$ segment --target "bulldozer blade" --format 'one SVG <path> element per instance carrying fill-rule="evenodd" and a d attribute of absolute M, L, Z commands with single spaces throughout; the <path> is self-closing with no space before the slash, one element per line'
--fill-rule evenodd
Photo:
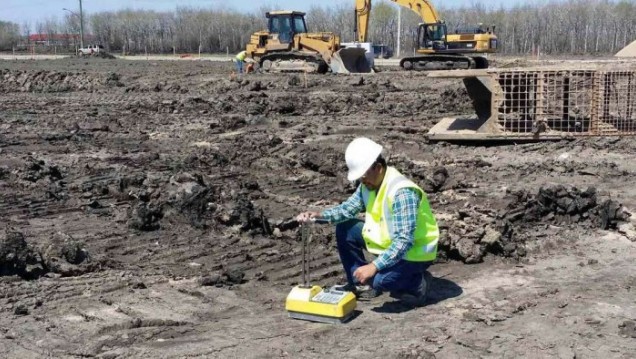
<path fill-rule="evenodd" d="M 366 58 L 365 53 L 365 49 L 361 48 L 345 48 L 334 53 L 331 59 L 330 66 L 333 73 L 340 73 L 344 74 L 353 73 L 371 73 L 371 67 Z"/>

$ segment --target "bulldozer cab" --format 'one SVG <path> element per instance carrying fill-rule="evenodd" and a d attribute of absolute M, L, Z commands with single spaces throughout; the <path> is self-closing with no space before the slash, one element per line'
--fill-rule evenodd
<path fill-rule="evenodd" d="M 301 33 L 307 33 L 307 28 L 304 16 L 305 16 L 305 12 L 287 11 L 277 11 L 273 12 L 268 12 L 266 16 L 268 20 L 268 31 L 273 34 L 278 34 L 279 41 L 282 43 L 290 43 L 296 34 Z"/>
<path fill-rule="evenodd" d="M 418 39 L 420 46 L 420 48 L 430 50 L 445 50 L 447 47 L 447 29 L 446 24 L 442 23 L 423 23 L 419 25 L 418 32 Z"/>

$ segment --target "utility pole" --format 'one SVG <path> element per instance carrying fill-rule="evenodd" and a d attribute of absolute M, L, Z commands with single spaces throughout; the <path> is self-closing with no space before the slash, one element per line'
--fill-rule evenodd
<path fill-rule="evenodd" d="M 397 55 L 398 59 L 400 57 L 401 49 L 401 15 L 402 9 L 401 5 L 398 9 L 398 22 L 397 41 Z"/>
<path fill-rule="evenodd" d="M 84 26 L 83 17 L 82 0 L 79 0 L 80 18 L 80 44 L 81 48 L 84 48 Z"/>

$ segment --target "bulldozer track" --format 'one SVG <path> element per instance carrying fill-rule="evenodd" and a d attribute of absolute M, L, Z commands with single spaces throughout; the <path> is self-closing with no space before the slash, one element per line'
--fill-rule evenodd
<path fill-rule="evenodd" d="M 296 52 L 277 52 L 262 56 L 259 60 L 260 67 L 264 72 L 279 73 L 291 72 L 306 73 L 326 73 L 328 70 L 328 65 L 324 60 L 314 55 L 301 54 Z M 275 63 L 292 62 L 297 62 L 305 62 L 308 66 L 303 69 L 302 68 L 285 70 L 282 66 L 280 69 L 274 69 L 270 66 L 275 66 Z M 272 64 L 270 65 L 266 64 L 268 60 Z"/>

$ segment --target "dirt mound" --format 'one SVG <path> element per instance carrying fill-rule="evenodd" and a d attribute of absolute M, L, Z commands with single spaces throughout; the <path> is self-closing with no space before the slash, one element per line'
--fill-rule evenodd
<path fill-rule="evenodd" d="M 546 225 L 573 226 L 577 228 L 593 228 L 617 230 L 620 223 L 628 221 L 631 214 L 625 210 L 621 204 L 611 199 L 599 201 L 596 189 L 592 187 L 582 191 L 575 187 L 556 186 L 541 187 L 535 195 L 524 191 L 510 192 L 507 197 L 508 204 L 505 209 L 499 211 L 478 206 L 462 209 L 450 218 L 441 218 L 439 222 L 442 233 L 439 246 L 440 256 L 460 260 L 466 263 L 477 263 L 482 261 L 485 255 L 490 254 L 511 258 L 519 258 L 527 255 L 526 243 L 544 237 L 540 230 Z"/>
<path fill-rule="evenodd" d="M 583 223 L 589 226 L 604 229 L 617 229 L 617 222 L 629 220 L 630 214 L 623 209 L 621 204 L 613 200 L 607 199 L 599 203 L 597 199 L 597 191 L 593 186 L 582 191 L 574 187 L 568 188 L 561 185 L 541 188 L 536 195 L 531 195 L 525 191 L 518 191 L 511 194 L 513 198 L 509 206 L 511 210 L 504 215 L 504 219 L 511 222 L 532 223 L 541 222 L 562 225 L 567 225 L 577 223 Z"/>
<path fill-rule="evenodd" d="M 634 41 L 628 45 L 615 54 L 616 57 L 636 57 L 636 41 Z"/>
<path fill-rule="evenodd" d="M 25 166 L 23 170 L 19 172 L 19 177 L 23 180 L 31 182 L 37 182 L 43 179 L 48 179 L 52 182 L 60 180 L 64 177 L 61 170 L 58 166 L 48 163 L 44 160 L 32 158 L 28 158 Z"/>
<path fill-rule="evenodd" d="M 4 235 L 0 237 L 0 276 L 6 276 L 17 275 L 25 279 L 36 279 L 48 273 L 56 273 L 63 276 L 73 276 L 97 270 L 103 263 L 95 262 L 91 263 L 90 256 L 83 242 L 78 241 L 63 233 L 58 233 L 54 235 L 49 243 L 42 245 L 34 245 L 27 243 L 25 235 L 21 232 L 12 228 L 6 228 Z"/>
<path fill-rule="evenodd" d="M 135 189 L 126 186 L 121 188 L 122 194 L 127 193 L 137 201 L 128 212 L 128 226 L 133 229 L 143 231 L 153 231 L 163 227 L 181 226 L 184 222 L 197 229 L 232 227 L 252 235 L 272 235 L 272 228 L 263 210 L 255 206 L 250 197 L 256 196 L 260 190 L 257 182 L 247 179 L 238 181 L 233 185 L 209 183 L 201 174 L 184 172 L 171 177 L 156 178 L 152 184 L 146 179 Z"/>
<path fill-rule="evenodd" d="M 113 55 L 105 51 L 101 51 L 91 56 L 94 57 L 102 59 L 115 59 L 117 58 Z"/>

